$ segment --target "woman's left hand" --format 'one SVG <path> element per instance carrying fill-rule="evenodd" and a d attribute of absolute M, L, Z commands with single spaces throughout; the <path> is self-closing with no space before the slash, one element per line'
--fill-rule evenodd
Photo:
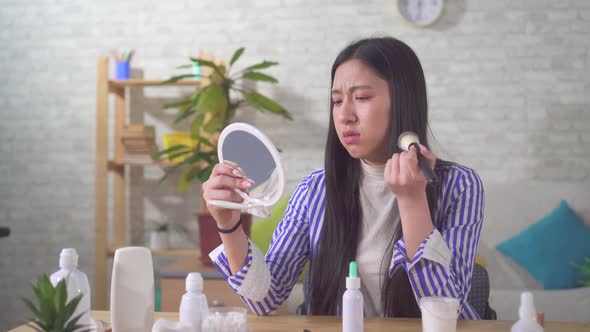
<path fill-rule="evenodd" d="M 425 194 L 425 188 L 428 182 L 419 167 L 416 149 L 413 145 L 409 151 L 404 151 L 393 155 L 386 163 L 384 178 L 385 182 L 393 193 L 400 199 L 407 199 L 418 198 Z M 435 155 L 424 146 L 420 144 L 421 150 L 421 154 L 427 159 L 430 166 L 433 170 L 437 159 Z"/>

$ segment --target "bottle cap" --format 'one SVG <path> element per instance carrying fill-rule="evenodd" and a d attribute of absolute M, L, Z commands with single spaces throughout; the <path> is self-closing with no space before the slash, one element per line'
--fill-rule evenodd
<path fill-rule="evenodd" d="M 196 272 L 192 272 L 187 275 L 186 282 L 186 291 L 189 292 L 202 291 L 203 289 L 203 279 L 200 273 Z"/>
<path fill-rule="evenodd" d="M 360 278 L 358 278 L 358 274 L 357 265 L 355 261 L 351 261 L 349 264 L 349 275 L 346 279 L 346 288 L 349 289 L 359 289 L 360 287 Z"/>
<path fill-rule="evenodd" d="M 59 265 L 60 268 L 76 268 L 78 265 L 78 255 L 75 249 L 73 248 L 63 248 L 60 254 Z"/>

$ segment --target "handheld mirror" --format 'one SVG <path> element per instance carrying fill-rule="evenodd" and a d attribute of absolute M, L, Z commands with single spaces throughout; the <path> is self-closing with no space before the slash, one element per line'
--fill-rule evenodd
<path fill-rule="evenodd" d="M 218 156 L 220 162 L 230 161 L 239 165 L 246 177 L 252 179 L 254 183 L 247 192 L 235 189 L 245 201 L 240 203 L 218 200 L 206 200 L 210 204 L 231 209 L 238 209 L 251 214 L 262 217 L 270 217 L 270 208 L 279 201 L 283 194 L 285 182 L 283 170 L 277 150 L 268 137 L 255 127 L 245 123 L 234 123 L 229 125 L 221 132 L 218 144 Z"/>

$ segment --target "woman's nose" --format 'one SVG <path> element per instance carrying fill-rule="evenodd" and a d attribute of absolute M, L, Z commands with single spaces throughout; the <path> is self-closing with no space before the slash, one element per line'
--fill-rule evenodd
<path fill-rule="evenodd" d="M 350 123 L 354 123 L 357 119 L 355 109 L 353 104 L 347 100 L 343 100 L 341 105 L 338 119 L 343 123 L 347 124 Z"/>

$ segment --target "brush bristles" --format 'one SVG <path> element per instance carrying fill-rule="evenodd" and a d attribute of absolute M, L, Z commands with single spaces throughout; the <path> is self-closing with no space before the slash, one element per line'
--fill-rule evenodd
<path fill-rule="evenodd" d="M 398 147 L 401 149 L 405 151 L 409 150 L 409 146 L 413 143 L 418 143 L 419 145 L 419 140 L 418 136 L 414 132 L 408 131 L 401 134 L 398 139 Z"/>

